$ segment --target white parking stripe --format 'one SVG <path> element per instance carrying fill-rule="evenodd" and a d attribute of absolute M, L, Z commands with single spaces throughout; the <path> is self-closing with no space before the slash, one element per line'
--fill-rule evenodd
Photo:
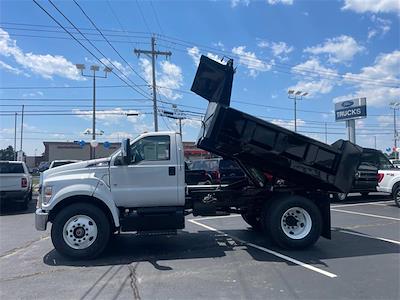
<path fill-rule="evenodd" d="M 344 230 L 337 230 L 339 231 L 348 234 L 364 237 L 374 239 L 383 241 L 393 243 L 399 245 L 400 245 L 400 241 L 393 240 L 379 237 L 366 235 L 366 234 L 351 232 Z"/>
<path fill-rule="evenodd" d="M 379 205 L 377 204 L 381 205 L 388 202 L 392 202 L 394 200 L 387 200 L 385 201 L 368 202 L 360 203 L 350 204 L 336 205 L 332 205 L 331 208 L 350 207 L 353 206 L 360 206 L 372 204 Z"/>
<path fill-rule="evenodd" d="M 351 214 L 360 215 L 365 216 L 378 218 L 385 219 L 400 221 L 400 218 L 389 217 L 385 216 L 370 214 L 358 212 L 342 210 L 338 209 L 331 209 L 331 211 L 346 213 Z"/>
<path fill-rule="evenodd" d="M 257 249 L 273 255 L 282 259 L 303 267 L 310 270 L 331 278 L 336 278 L 337 276 L 338 275 L 323 270 L 295 259 L 277 252 L 258 245 L 244 241 L 236 237 L 227 234 L 219 230 L 209 226 L 201 223 L 196 220 L 190 219 L 188 221 L 197 225 L 205 228 L 211 231 L 217 232 L 223 236 L 227 236 L 243 244 Z"/>
<path fill-rule="evenodd" d="M 194 219 L 198 221 L 201 220 L 207 220 L 216 219 L 225 218 L 238 217 L 242 215 L 236 214 L 231 214 L 231 215 L 215 216 L 214 216 L 199 218 Z"/>

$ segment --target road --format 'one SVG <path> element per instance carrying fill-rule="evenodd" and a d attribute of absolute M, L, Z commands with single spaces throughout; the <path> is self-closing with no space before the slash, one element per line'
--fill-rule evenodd
<path fill-rule="evenodd" d="M 141 237 L 130 234 L 116 236 L 102 257 L 91 261 L 74 261 L 62 257 L 54 250 L 48 232 L 37 232 L 34 228 L 34 202 L 25 214 L 7 210 L 2 212 L 0 218 L 0 299 L 208 299 L 212 298 L 231 299 L 379 299 L 400 299 L 400 209 L 394 206 L 393 202 L 378 195 L 367 199 L 354 198 L 357 202 L 332 204 L 332 240 L 320 239 L 314 247 L 305 251 L 283 251 L 273 245 L 260 234 L 253 231 L 236 215 L 222 217 L 198 218 L 187 216 L 187 227 L 176 236 Z"/>

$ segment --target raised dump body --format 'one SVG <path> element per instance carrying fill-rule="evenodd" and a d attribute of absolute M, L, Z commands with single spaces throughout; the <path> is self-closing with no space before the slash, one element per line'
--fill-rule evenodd
<path fill-rule="evenodd" d="M 229 107 L 234 70 L 231 60 L 225 66 L 204 56 L 203 55 L 191 90 L 210 101 L 202 126 L 197 145 L 200 148 L 222 156 L 234 159 L 242 165 L 252 179 L 262 185 L 263 180 L 259 181 L 260 173 L 268 173 L 297 185 L 313 190 L 321 190 L 346 193 L 350 191 L 355 173 L 358 166 L 362 148 L 347 141 L 340 140 L 331 145 L 326 144 Z"/>

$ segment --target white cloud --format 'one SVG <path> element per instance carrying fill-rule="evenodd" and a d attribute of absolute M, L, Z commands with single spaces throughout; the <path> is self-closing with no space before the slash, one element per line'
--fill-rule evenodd
<path fill-rule="evenodd" d="M 0 55 L 8 57 L 13 57 L 18 64 L 27 69 L 47 79 L 50 79 L 54 76 L 58 76 L 74 80 L 83 80 L 75 66 L 75 65 L 62 56 L 58 55 L 53 56 L 49 54 L 41 55 L 43 54 L 24 53 L 22 49 L 17 46 L 16 40 L 11 39 L 8 33 L 0 28 Z"/>
<path fill-rule="evenodd" d="M 347 73 L 344 77 L 343 83 L 354 84 L 357 90 L 354 93 L 339 97 L 334 100 L 363 97 L 367 97 L 367 106 L 386 106 L 393 101 L 400 98 L 400 76 L 399 72 L 400 68 L 400 50 L 397 50 L 390 53 L 382 54 L 378 55 L 375 60 L 374 65 L 362 68 L 360 73 L 356 74 L 352 73 Z"/>
<path fill-rule="evenodd" d="M 157 70 L 156 75 L 156 80 L 158 88 L 158 93 L 159 93 L 169 99 L 174 100 L 182 98 L 182 95 L 173 90 L 179 89 L 183 83 L 183 78 L 182 71 L 180 67 L 168 61 L 163 61 L 159 64 L 162 70 Z M 145 78 L 148 82 L 152 82 L 152 69 L 151 64 L 149 60 L 142 57 L 139 62 L 143 72 Z"/>
<path fill-rule="evenodd" d="M 344 35 L 340 35 L 342 36 L 332 38 L 326 40 L 324 44 L 306 48 L 304 52 L 315 54 L 328 54 L 328 61 L 332 63 L 341 63 L 351 61 L 356 54 L 365 50 L 363 46 L 358 45 L 356 41 L 352 37 Z"/>
<path fill-rule="evenodd" d="M 393 125 L 393 117 L 391 116 L 381 116 L 377 117 L 377 119 L 378 122 L 380 127 L 388 127 L 389 125 Z"/>
<path fill-rule="evenodd" d="M 25 73 L 21 70 L 17 68 L 13 67 L 10 65 L 0 60 L 0 69 L 3 69 L 11 73 L 16 74 L 16 75 L 23 74 L 28 77 L 29 77 L 29 75 Z"/>
<path fill-rule="evenodd" d="M 303 63 L 299 64 L 292 68 L 292 72 L 295 74 L 300 75 L 300 79 L 296 85 L 288 88 L 299 91 L 307 92 L 310 94 L 306 97 L 312 97 L 318 94 L 326 94 L 330 92 L 335 85 L 335 81 L 329 78 L 329 76 L 334 76 L 338 74 L 335 69 L 327 68 L 320 65 L 319 59 L 313 58 Z M 324 74 L 321 76 L 317 74 Z"/>
<path fill-rule="evenodd" d="M 371 20 L 374 24 L 374 28 L 369 28 L 368 35 L 368 40 L 370 40 L 374 37 L 380 35 L 378 36 L 383 36 L 388 32 L 390 31 L 392 22 L 391 21 L 387 19 L 383 19 L 373 15 L 371 18 Z"/>
<path fill-rule="evenodd" d="M 198 66 L 200 59 L 201 55 L 200 51 L 198 47 L 195 46 L 191 48 L 187 48 L 187 53 L 192 59 L 196 67 Z M 208 57 L 219 62 L 222 58 L 215 54 L 209 52 L 205 55 Z"/>
<path fill-rule="evenodd" d="M 243 6 L 248 6 L 250 4 L 250 0 L 231 0 L 230 3 L 231 3 L 231 7 L 233 8 L 239 5 L 240 4 L 245 5 Z"/>
<path fill-rule="evenodd" d="M 293 0 L 267 0 L 267 2 L 271 5 L 282 4 L 287 5 L 291 5 L 293 4 Z"/>
<path fill-rule="evenodd" d="M 213 46 L 216 47 L 220 48 L 221 50 L 225 50 L 225 48 L 224 44 L 220 41 L 216 42 L 218 43 L 213 43 Z"/>
<path fill-rule="evenodd" d="M 257 44 L 258 47 L 263 48 L 268 48 L 269 46 L 269 42 L 264 40 L 259 40 Z"/>
<path fill-rule="evenodd" d="M 341 8 L 344 10 L 352 10 L 358 13 L 363 13 L 368 12 L 377 13 L 384 12 L 382 13 L 395 12 L 400 12 L 400 6 L 398 0 L 345 0 L 345 5 Z"/>
<path fill-rule="evenodd" d="M 283 127 L 290 130 L 294 131 L 294 120 L 289 120 L 291 121 L 278 119 L 274 119 L 269 122 L 271 122 L 276 125 Z M 297 119 L 296 122 L 297 129 L 298 131 L 300 130 L 299 127 L 301 127 L 305 125 L 306 123 L 305 121 L 301 119 Z"/>
<path fill-rule="evenodd" d="M 44 95 L 43 92 L 39 91 L 35 91 L 37 92 L 31 92 L 22 94 L 22 97 L 26 98 L 33 97 L 43 96 Z"/>
<path fill-rule="evenodd" d="M 255 78 L 258 74 L 259 72 L 263 72 L 268 71 L 270 70 L 273 64 L 273 60 L 269 63 L 264 62 L 258 58 L 254 52 L 246 51 L 245 52 L 246 46 L 239 46 L 233 48 L 232 51 L 233 54 L 239 57 L 239 64 L 241 64 L 247 67 L 249 71 L 250 76 Z"/>
<path fill-rule="evenodd" d="M 285 42 L 272 42 L 271 47 L 273 55 L 283 61 L 287 60 L 288 59 L 287 55 L 292 52 L 294 48 L 292 46 L 288 46 Z"/>
<path fill-rule="evenodd" d="M 127 120 L 131 122 L 135 123 L 145 117 L 138 111 L 134 110 L 127 110 L 120 108 L 116 108 L 108 110 L 104 110 L 96 112 L 96 120 L 102 121 L 103 125 L 108 125 L 113 123 L 117 123 L 123 120 Z M 87 110 L 73 109 L 72 112 L 76 114 L 77 117 L 87 120 L 92 120 L 92 110 Z M 139 114 L 139 116 L 128 117 L 127 114 Z"/>

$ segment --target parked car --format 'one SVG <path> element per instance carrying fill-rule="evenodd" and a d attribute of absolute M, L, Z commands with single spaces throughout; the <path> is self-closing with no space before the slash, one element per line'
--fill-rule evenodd
<path fill-rule="evenodd" d="M 212 184 L 212 179 L 210 175 L 204 170 L 191 170 L 189 167 L 188 163 L 185 162 L 185 181 L 187 185 L 208 185 Z"/>
<path fill-rule="evenodd" d="M 40 163 L 38 167 L 39 172 L 43 172 L 49 168 L 50 164 L 50 163 L 51 162 L 44 161 L 40 162 Z"/>
<path fill-rule="evenodd" d="M 213 184 L 229 184 L 243 180 L 246 178 L 244 173 L 240 167 L 237 163 L 231 160 L 219 158 L 214 159 L 209 159 L 197 160 L 193 161 L 189 168 L 192 170 L 205 170 L 210 176 Z"/>
<path fill-rule="evenodd" d="M 78 162 L 81 160 L 55 160 L 51 162 L 48 169 L 50 169 L 61 166 L 72 163 Z"/>
<path fill-rule="evenodd" d="M 396 169 L 384 170 L 379 170 L 377 178 L 378 178 L 378 185 L 377 189 L 378 191 L 387 193 L 391 194 L 395 203 L 399 208 L 400 206 L 400 171 L 397 167 Z"/>
<path fill-rule="evenodd" d="M 1 205 L 5 205 L 13 202 L 17 203 L 21 209 L 27 209 L 28 205 L 32 198 L 32 178 L 25 163 L 20 161 L 0 161 L 0 195 Z"/>
<path fill-rule="evenodd" d="M 378 184 L 377 173 L 378 175 L 378 170 L 391 170 L 396 168 L 393 165 L 389 160 L 381 151 L 374 149 L 367 148 L 363 148 L 363 154 L 362 152 L 360 163 L 354 179 L 353 186 L 350 193 L 361 193 L 362 196 L 365 197 L 371 192 L 376 192 Z M 342 201 L 347 198 L 347 194 L 341 193 L 336 194 L 336 200 Z"/>

